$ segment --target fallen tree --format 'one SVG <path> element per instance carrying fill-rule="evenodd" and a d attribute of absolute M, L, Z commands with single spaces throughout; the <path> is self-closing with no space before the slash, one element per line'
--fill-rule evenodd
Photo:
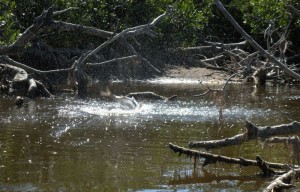
<path fill-rule="evenodd" d="M 258 51 L 259 51 L 261 55 L 265 57 L 277 65 L 286 73 L 292 77 L 298 80 L 300 80 L 300 75 L 295 72 L 287 67 L 287 66 L 278 60 L 271 54 L 269 53 L 258 44 L 250 35 L 245 32 L 235 20 L 224 7 L 220 1 L 219 0 L 215 0 L 215 3 L 217 7 L 223 14 L 227 19 L 242 36 Z"/>
<path fill-rule="evenodd" d="M 256 156 L 256 160 L 252 160 L 241 158 L 233 158 L 185 148 L 169 143 L 170 149 L 175 153 L 184 154 L 194 159 L 194 166 L 195 168 L 197 159 L 205 159 L 201 167 L 211 164 L 216 164 L 217 162 L 221 162 L 231 164 L 237 164 L 241 166 L 256 166 L 260 168 L 263 176 L 281 175 L 274 180 L 264 191 L 280 191 L 294 187 L 291 183 L 293 179 L 299 179 L 299 165 L 290 165 L 267 162 L 258 156 Z M 300 132 L 300 122 L 294 122 L 287 124 L 272 126 L 258 127 L 247 121 L 243 132 L 232 137 L 218 140 L 202 141 L 192 141 L 188 144 L 190 148 L 205 148 L 206 150 L 214 148 L 219 148 L 234 145 L 238 145 L 253 139 L 267 139 L 265 143 L 283 143 L 287 145 L 292 145 L 294 154 L 299 161 L 298 153 L 299 149 L 299 139 L 297 136 L 285 138 L 269 138 L 276 135 L 293 134 Z M 267 62 L 260 61 L 261 64 L 259 68 L 255 68 L 250 65 L 254 62 L 254 60 L 258 61 L 257 53 L 250 54 L 250 55 L 239 49 L 231 50 L 227 50 L 227 52 L 230 56 L 233 64 L 233 68 L 236 73 L 241 73 L 241 68 L 243 73 L 250 73 L 250 75 L 254 80 L 256 85 L 262 85 L 266 82 L 267 66 L 268 62 L 272 62 L 283 70 L 287 74 L 295 79 L 300 80 L 300 75 L 288 68 L 285 64 L 278 60 L 270 53 L 264 50 L 259 44 L 255 42 L 253 38 L 244 31 L 222 5 L 219 0 L 214 0 L 217 7 L 230 22 L 239 33 L 263 56 L 267 58 Z M 206 92 L 194 96 L 204 96 L 210 93 L 214 93 L 222 98 L 222 95 L 229 80 L 223 85 L 223 88 L 214 90 L 208 87 Z M 203 46 L 202 49 L 188 49 L 193 50 L 203 51 Z M 280 173 L 273 169 L 281 169 Z"/>
<path fill-rule="evenodd" d="M 202 166 L 203 167 L 207 165 L 219 163 L 237 164 L 241 166 L 255 166 L 260 168 L 263 177 L 270 176 L 275 176 L 282 175 L 273 180 L 269 185 L 264 191 L 280 191 L 293 187 L 291 184 L 292 180 L 299 178 L 300 168 L 299 170 L 299 165 L 295 164 L 290 165 L 286 164 L 275 163 L 269 162 L 264 161 L 260 156 L 256 156 L 256 160 L 246 159 L 241 157 L 239 158 L 234 158 L 206 152 L 202 151 L 198 151 L 186 148 L 170 143 L 169 144 L 170 149 L 175 153 L 183 154 L 189 157 L 194 159 L 194 168 L 198 159 L 204 159 Z M 232 137 L 219 140 L 204 141 L 192 142 L 189 143 L 189 147 L 196 148 L 194 147 L 207 149 L 218 148 L 234 145 L 238 145 L 253 139 L 265 139 L 265 144 L 274 143 L 282 143 L 286 145 L 292 145 L 294 154 L 298 160 L 299 142 L 300 144 L 298 136 L 288 137 L 271 137 L 275 135 L 291 134 L 300 133 L 300 122 L 295 122 L 287 124 L 272 126 L 258 127 L 249 122 L 246 122 L 244 133 L 236 135 Z"/>
<path fill-rule="evenodd" d="M 152 71 L 158 75 L 162 72 L 155 67 L 146 59 L 141 56 L 127 40 L 129 38 L 133 39 L 137 36 L 144 34 L 152 36 L 156 33 L 152 30 L 155 25 L 172 11 L 170 7 L 168 7 L 166 12 L 160 15 L 151 22 L 147 24 L 134 27 L 128 28 L 119 33 L 106 31 L 91 27 L 54 20 L 54 16 L 66 11 L 72 10 L 73 8 L 61 11 L 54 12 L 52 6 L 50 8 L 40 15 L 41 16 L 36 17 L 32 25 L 22 33 L 16 41 L 10 45 L 6 46 L 0 46 L 0 52 L 2 63 L 22 69 L 24 74 L 23 81 L 27 81 L 30 88 L 26 95 L 33 97 L 38 96 L 34 90 L 36 89 L 35 82 L 40 87 L 41 83 L 26 77 L 27 71 L 32 73 L 41 74 L 68 74 L 69 83 L 77 92 L 79 97 L 85 97 L 87 93 L 87 88 L 89 80 L 86 72 L 88 67 L 95 67 L 115 63 L 131 63 L 135 66 L 131 68 L 136 68 L 139 66 L 144 66 L 148 71 Z M 44 71 L 36 69 L 16 61 L 8 57 L 19 53 L 23 51 L 23 49 L 39 35 L 49 30 L 76 32 L 74 31 L 104 38 L 109 38 L 105 42 L 93 49 L 89 49 L 82 53 L 79 59 L 74 59 L 72 66 L 67 68 Z M 125 47 L 123 48 L 132 54 L 111 59 L 98 62 L 90 62 L 95 58 L 101 58 L 96 54 L 100 52 L 109 45 L 117 41 L 119 45 Z M 16 80 L 13 82 L 20 82 L 22 80 Z"/>
<path fill-rule="evenodd" d="M 204 159 L 202 166 L 203 167 L 210 164 L 223 163 L 233 164 L 237 164 L 241 166 L 255 166 L 260 168 L 263 177 L 269 176 L 280 175 L 263 190 L 267 192 L 276 191 L 281 191 L 284 189 L 288 189 L 294 187 L 291 183 L 293 179 L 298 179 L 300 174 L 300 170 L 298 165 L 289 165 L 277 163 L 267 162 L 263 160 L 260 156 L 256 156 L 256 160 L 247 159 L 241 158 L 243 157 L 237 158 L 233 158 L 210 153 L 197 151 L 185 148 L 169 143 L 170 149 L 175 153 L 179 153 L 179 155 L 184 154 L 190 158 L 194 158 L 194 166 L 196 166 L 197 159 Z M 272 169 L 279 169 L 283 171 L 276 171 Z"/>
<path fill-rule="evenodd" d="M 2 82 L 6 82 L 8 84 L 4 84 L 2 89 L 5 90 L 9 91 L 9 94 L 26 96 L 29 98 L 33 98 L 41 96 L 44 97 L 53 97 L 53 96 L 43 84 L 33 78 L 30 78 L 26 71 L 21 68 L 14 66 L 6 64 L 0 64 L 0 74 L 2 78 L 5 78 L 5 81 L 2 80 Z"/>

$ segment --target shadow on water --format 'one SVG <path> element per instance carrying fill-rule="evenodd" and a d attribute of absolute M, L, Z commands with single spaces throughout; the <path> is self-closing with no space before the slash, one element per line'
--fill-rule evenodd
<path fill-rule="evenodd" d="M 295 87 L 277 87 L 269 86 L 257 89 L 246 85 L 230 85 L 225 94 L 226 105 L 224 107 L 223 115 L 220 119 L 219 109 L 209 97 L 200 98 L 191 96 L 203 92 L 206 88 L 197 84 L 161 84 L 153 82 L 145 85 L 139 84 L 128 86 L 120 84 L 114 84 L 110 88 L 113 93 L 119 95 L 137 91 L 151 91 L 165 96 L 178 95 L 178 100 L 168 102 L 142 100 L 140 108 L 133 110 L 124 108 L 114 101 L 100 97 L 100 85 L 93 85 L 90 90 L 89 100 L 75 100 L 72 94 L 64 93 L 55 99 L 39 99 L 35 101 L 26 101 L 22 108 L 15 107 L 12 99 L 3 97 L 0 101 L 1 134 L 0 139 L 0 191 L 131 191 L 249 191 L 261 190 L 265 185 L 265 180 L 258 176 L 256 168 L 243 168 L 221 164 L 213 165 L 201 168 L 201 160 L 198 167 L 194 171 L 192 161 L 184 157 L 179 157 L 168 150 L 168 143 L 172 142 L 182 146 L 187 146 L 189 141 L 217 139 L 233 136 L 241 131 L 246 119 L 258 125 L 271 125 L 287 123 L 293 120 L 300 121 L 298 107 L 300 103 L 300 90 Z M 278 148 L 270 150 L 263 149 L 261 141 L 252 141 L 241 145 L 211 150 L 210 152 L 233 157 L 241 157 L 254 159 L 257 154 L 268 161 L 289 162 L 289 154 L 285 148 Z"/>

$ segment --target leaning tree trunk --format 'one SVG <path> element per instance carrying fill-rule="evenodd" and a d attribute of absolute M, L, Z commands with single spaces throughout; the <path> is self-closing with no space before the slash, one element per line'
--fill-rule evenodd
<path fill-rule="evenodd" d="M 9 86 L 9 90 L 8 88 L 10 94 L 22 96 L 26 96 L 30 98 L 34 98 L 39 96 L 48 97 L 52 97 L 52 94 L 45 88 L 43 84 L 38 81 L 34 79 L 29 77 L 27 72 L 21 68 L 6 64 L 0 64 L 0 73 L 3 78 L 4 75 L 7 79 L 9 84 L 6 86 Z"/>

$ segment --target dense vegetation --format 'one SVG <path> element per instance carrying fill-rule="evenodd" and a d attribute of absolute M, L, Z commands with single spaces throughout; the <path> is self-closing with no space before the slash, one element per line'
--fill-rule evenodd
<path fill-rule="evenodd" d="M 118 33 L 127 28 L 149 23 L 154 18 L 163 13 L 170 4 L 173 8 L 172 14 L 162 20 L 155 27 L 155 36 L 140 35 L 134 38 L 128 39 L 137 51 L 157 67 L 162 69 L 166 63 L 184 63 L 190 67 L 203 54 L 193 55 L 184 55 L 172 52 L 180 47 L 193 47 L 203 45 L 204 41 L 209 41 L 225 43 L 240 42 L 244 40 L 243 38 L 216 7 L 213 0 L 205 0 L 201 1 L 195 0 L 176 1 L 170 0 L 113 0 L 95 0 L 91 1 L 83 0 L 46 0 L 42 1 L 2 0 L 0 4 L 0 45 L 10 45 L 29 27 L 35 22 L 38 16 L 50 7 L 55 11 L 64 10 L 71 7 L 75 8 L 54 16 L 54 20 L 89 26 L 111 32 Z M 266 49 L 275 44 L 285 33 L 288 29 L 286 40 L 290 42 L 286 56 L 298 54 L 300 45 L 298 34 L 300 23 L 299 17 L 294 17 L 288 10 L 287 5 L 291 5 L 299 10 L 300 4 L 297 0 L 246 0 L 228 0 L 223 2 L 230 13 L 247 32 Z M 14 59 L 38 69 L 46 70 L 71 67 L 75 58 L 81 57 L 82 53 L 95 48 L 108 39 L 87 34 L 54 30 L 49 28 L 36 35 L 21 53 L 9 55 Z M 125 48 L 114 43 L 115 48 L 102 50 L 101 57 L 106 60 L 129 55 Z M 97 76 L 108 78 L 113 72 L 124 73 L 124 69 L 115 65 L 102 67 L 97 69 Z M 271 51 L 275 56 L 279 57 L 278 45 Z M 143 69 L 136 69 L 144 73 L 136 72 L 142 77 L 146 77 Z M 187 62 L 183 61 L 182 58 L 192 60 Z M 129 74 L 123 78 L 129 78 Z"/>
<path fill-rule="evenodd" d="M 236 41 L 240 41 L 240 36 L 235 34 L 230 25 L 216 9 L 212 0 L 205 0 L 201 1 L 193 0 L 178 1 L 168 0 L 141 0 L 137 1 L 131 0 L 117 0 L 113 1 L 109 0 L 78 1 L 72 0 L 45 0 L 41 1 L 3 0 L 0 3 L 0 43 L 6 45 L 12 43 L 18 36 L 22 32 L 33 23 L 34 19 L 53 4 L 56 10 L 61 10 L 70 7 L 77 7 L 77 10 L 70 11 L 58 16 L 56 19 L 79 24 L 96 27 L 104 30 L 115 31 L 117 21 L 119 22 L 118 31 L 130 27 L 146 23 L 164 11 L 167 5 L 173 5 L 176 10 L 173 15 L 161 23 L 158 29 L 159 33 L 155 40 L 150 41 L 160 42 L 160 45 L 175 46 L 194 46 L 199 44 L 203 40 Z M 231 13 L 247 31 L 262 41 L 264 37 L 263 33 L 270 25 L 281 34 L 291 18 L 291 16 L 286 9 L 286 5 L 290 4 L 299 9 L 300 3 L 296 0 L 270 0 L 266 1 L 262 0 L 228 0 L 223 2 Z M 76 34 L 61 34 L 57 35 L 52 31 L 37 38 L 45 43 L 56 47 L 77 46 L 85 46 L 95 37 L 81 36 L 76 36 Z M 300 23 L 299 19 L 292 23 L 290 30 L 291 32 L 289 40 L 298 45 L 299 41 L 295 34 Z M 277 33 L 273 38 L 279 38 Z"/>

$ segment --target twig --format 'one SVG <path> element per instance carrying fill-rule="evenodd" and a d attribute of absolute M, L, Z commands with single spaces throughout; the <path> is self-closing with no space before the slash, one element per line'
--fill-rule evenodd
<path fill-rule="evenodd" d="M 69 8 L 62 10 L 53 12 L 53 16 L 55 16 L 66 12 L 72 10 L 77 10 L 80 8 L 76 7 L 69 7 Z"/>
<path fill-rule="evenodd" d="M 2 60 L 7 62 L 12 65 L 23 69 L 27 71 L 28 72 L 33 72 L 41 74 L 60 73 L 58 72 L 67 72 L 73 68 L 71 67 L 72 68 L 60 69 L 45 71 L 36 69 L 28 66 L 22 63 L 16 61 L 12 59 L 7 56 L 0 56 L 0 57 Z"/>

